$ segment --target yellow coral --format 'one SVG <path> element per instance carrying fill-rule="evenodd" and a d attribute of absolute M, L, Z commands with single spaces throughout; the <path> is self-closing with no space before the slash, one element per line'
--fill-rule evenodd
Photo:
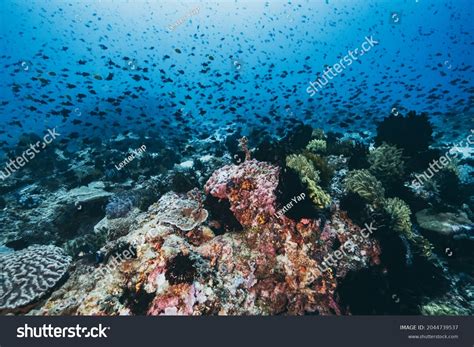
<path fill-rule="evenodd" d="M 324 208 L 331 202 L 331 198 L 328 194 L 324 192 L 322 188 L 318 185 L 319 181 L 319 172 L 315 168 L 311 161 L 307 159 L 304 155 L 289 155 L 286 159 L 287 166 L 295 170 L 299 175 L 301 181 L 306 185 L 308 189 L 309 195 L 311 199 L 317 208 Z"/>
<path fill-rule="evenodd" d="M 356 170 L 350 171 L 346 178 L 344 182 L 344 186 L 347 191 L 358 194 L 369 202 L 375 204 L 379 203 L 383 200 L 384 196 L 384 189 L 382 185 L 368 170 L 363 169 L 361 170 Z"/>
<path fill-rule="evenodd" d="M 310 141 L 306 147 L 307 150 L 314 152 L 325 152 L 327 147 L 326 141 L 324 140 L 318 139 L 314 139 Z"/>
<path fill-rule="evenodd" d="M 408 205 L 403 200 L 396 198 L 389 198 L 384 201 L 384 209 L 390 219 L 390 221 L 394 230 L 402 234 L 413 244 L 418 248 L 425 257 L 430 257 L 432 254 L 433 245 L 426 238 L 421 235 L 414 233 L 412 229 L 412 225 L 410 217 L 411 211 Z"/>
<path fill-rule="evenodd" d="M 401 150 L 394 146 L 388 145 L 384 143 L 384 144 L 378 147 L 369 153 L 368 160 L 370 164 L 369 171 L 383 182 L 391 183 L 390 182 L 396 181 L 402 177 L 404 173 L 404 163 L 402 157 L 402 150 Z"/>

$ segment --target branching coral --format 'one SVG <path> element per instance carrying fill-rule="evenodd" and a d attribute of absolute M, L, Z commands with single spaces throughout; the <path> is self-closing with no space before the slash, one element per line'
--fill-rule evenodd
<path fill-rule="evenodd" d="M 359 170 L 350 171 L 345 180 L 344 185 L 345 189 L 349 192 L 355 193 L 365 199 L 370 203 L 377 205 L 383 200 L 384 196 L 384 189 L 382 185 L 368 170 L 363 169 Z"/>
<path fill-rule="evenodd" d="M 296 171 L 299 175 L 302 182 L 306 185 L 311 199 L 317 208 L 325 208 L 331 201 L 331 197 L 326 193 L 322 189 L 318 184 L 320 180 L 318 171 L 315 168 L 311 161 L 307 159 L 304 155 L 291 155 L 286 158 L 286 163 L 288 167 Z"/>
<path fill-rule="evenodd" d="M 370 164 L 370 172 L 383 182 L 390 183 L 398 181 L 404 175 L 404 163 L 402 157 L 402 150 L 401 150 L 394 146 L 383 144 L 369 153 L 368 160 Z"/>

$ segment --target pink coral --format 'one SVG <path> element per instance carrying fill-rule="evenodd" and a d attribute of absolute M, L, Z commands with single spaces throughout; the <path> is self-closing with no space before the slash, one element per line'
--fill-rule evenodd
<path fill-rule="evenodd" d="M 276 197 L 274 193 L 278 183 L 279 168 L 268 163 L 249 160 L 239 165 L 228 165 L 221 168 L 214 172 L 205 185 L 205 192 L 215 197 L 221 199 L 228 199 L 231 205 L 231 210 L 242 226 L 247 227 L 255 227 L 264 224 L 275 212 L 275 205 Z"/>

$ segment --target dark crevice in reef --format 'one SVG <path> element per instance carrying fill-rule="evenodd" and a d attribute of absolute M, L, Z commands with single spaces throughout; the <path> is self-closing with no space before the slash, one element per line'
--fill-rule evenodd
<path fill-rule="evenodd" d="M 321 214 L 321 211 L 317 210 L 309 197 L 309 193 L 306 187 L 302 182 L 297 172 L 291 168 L 285 167 L 280 170 L 279 182 L 276 191 L 277 201 L 276 199 L 277 211 L 281 209 L 291 202 L 292 206 L 283 215 L 298 222 L 301 218 L 319 218 Z M 305 194 L 305 198 L 302 200 L 295 203 L 292 199 L 303 193 Z"/>
<path fill-rule="evenodd" d="M 146 314 L 151 303 L 155 296 L 155 293 L 147 293 L 144 289 L 142 284 L 137 291 L 131 289 L 126 287 L 122 295 L 119 300 L 121 303 L 126 305 L 134 315 L 146 315 Z"/>
<path fill-rule="evenodd" d="M 238 221 L 230 209 L 230 203 L 228 200 L 220 199 L 216 198 L 209 194 L 206 198 L 204 202 L 204 206 L 210 215 L 208 219 L 210 221 L 209 225 L 213 230 L 216 235 L 220 235 L 227 232 L 238 231 L 242 231 L 243 229 L 242 225 Z"/>
<path fill-rule="evenodd" d="M 379 242 L 382 251 L 380 257 L 383 265 L 350 273 L 340 282 L 338 289 L 338 294 L 341 300 L 341 307 L 348 309 L 353 315 L 370 315 L 374 314 L 381 315 L 390 314 L 417 315 L 421 314 L 420 308 L 424 298 L 441 296 L 449 290 L 449 281 L 444 277 L 441 269 L 431 263 L 422 255 L 412 249 L 408 249 L 401 237 L 388 227 L 379 227 L 374 236 Z"/>

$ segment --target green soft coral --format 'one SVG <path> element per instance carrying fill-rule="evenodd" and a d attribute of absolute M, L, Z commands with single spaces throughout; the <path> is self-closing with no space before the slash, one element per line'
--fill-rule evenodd
<path fill-rule="evenodd" d="M 384 183 L 392 183 L 402 178 L 404 173 L 404 163 L 402 157 L 402 150 L 401 150 L 394 146 L 388 145 L 384 143 L 384 144 L 376 148 L 369 153 L 368 158 L 370 165 L 369 171 L 376 177 Z"/>
<path fill-rule="evenodd" d="M 389 218 L 391 226 L 393 230 L 405 236 L 414 246 L 418 248 L 425 257 L 431 256 L 433 247 L 429 241 L 421 235 L 414 233 L 412 229 L 411 217 L 411 211 L 408 205 L 403 200 L 396 198 L 389 198 L 384 201 L 384 209 Z"/>
<path fill-rule="evenodd" d="M 347 191 L 357 194 L 369 202 L 369 203 L 376 204 L 380 203 L 384 198 L 384 189 L 381 183 L 367 170 L 362 169 L 360 170 L 354 170 L 349 172 L 344 182 L 344 186 Z"/>
<path fill-rule="evenodd" d="M 325 208 L 331 202 L 331 198 L 318 184 L 320 180 L 319 173 L 315 168 L 312 162 L 307 158 L 303 155 L 289 155 L 286 159 L 286 163 L 288 167 L 294 170 L 298 173 L 300 179 L 306 186 L 308 190 L 310 198 L 314 204 L 318 208 Z"/>
<path fill-rule="evenodd" d="M 322 153 L 326 152 L 327 146 L 326 141 L 324 140 L 318 139 L 314 139 L 310 141 L 306 147 L 306 149 L 312 152 L 317 152 Z"/>

